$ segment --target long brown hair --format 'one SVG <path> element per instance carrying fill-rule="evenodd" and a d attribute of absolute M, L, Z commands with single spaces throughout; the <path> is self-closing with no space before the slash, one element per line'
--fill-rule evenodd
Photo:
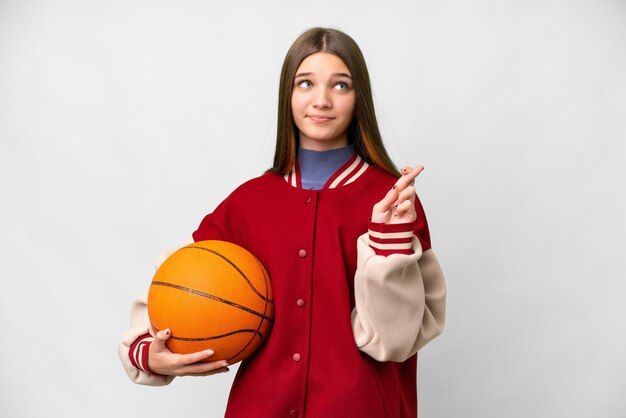
<path fill-rule="evenodd" d="M 356 94 L 356 104 L 353 119 L 348 129 L 348 142 L 354 144 L 355 150 L 367 163 L 381 168 L 399 177 L 399 172 L 389 157 L 382 141 L 375 115 L 368 70 L 361 50 L 352 38 L 339 30 L 316 27 L 308 30 L 297 38 L 286 54 L 281 71 L 279 92 L 276 148 L 273 167 L 269 170 L 283 175 L 292 169 L 296 159 L 296 152 L 299 145 L 298 131 L 293 119 L 291 102 L 294 80 L 297 69 L 305 58 L 312 54 L 323 51 L 334 54 L 344 61 L 351 74 Z"/>

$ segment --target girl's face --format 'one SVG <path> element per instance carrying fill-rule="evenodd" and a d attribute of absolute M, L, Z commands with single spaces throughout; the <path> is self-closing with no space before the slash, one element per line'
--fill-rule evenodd
<path fill-rule="evenodd" d="M 300 134 L 299 138 L 301 148 L 324 151 L 343 147 L 348 144 L 348 135 L 347 130 L 353 118 L 356 100 L 351 74 L 343 61 L 335 55 L 324 52 L 317 52 L 305 58 L 297 69 L 291 99 L 291 105 L 293 117 Z"/>

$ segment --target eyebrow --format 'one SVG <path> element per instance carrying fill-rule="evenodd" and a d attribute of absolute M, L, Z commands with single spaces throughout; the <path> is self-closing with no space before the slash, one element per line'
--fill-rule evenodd
<path fill-rule="evenodd" d="M 305 73 L 300 73 L 295 75 L 295 78 L 302 77 L 307 77 L 315 74 L 311 72 L 303 72 Z M 346 73 L 334 73 L 330 75 L 333 76 L 345 77 L 351 79 L 352 79 L 351 75 Z"/>

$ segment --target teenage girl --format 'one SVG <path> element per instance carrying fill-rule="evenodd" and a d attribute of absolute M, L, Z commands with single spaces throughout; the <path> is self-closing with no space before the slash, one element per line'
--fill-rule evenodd
<path fill-rule="evenodd" d="M 289 49 L 282 67 L 279 92 L 277 141 L 273 167 L 264 174 L 241 185 L 201 222 L 192 239 L 196 241 L 218 239 L 236 243 L 256 255 L 267 269 L 272 280 L 275 308 L 275 321 L 271 333 L 259 350 L 241 364 L 230 392 L 226 417 L 241 418 L 313 417 L 370 418 L 417 417 L 416 352 L 443 331 L 446 293 L 443 274 L 431 247 L 426 218 L 412 184 L 423 167 L 405 168 L 398 172 L 384 148 L 376 120 L 367 68 L 359 47 L 347 34 L 333 29 L 313 28 L 302 34 Z M 144 295 L 133 303 L 131 325 L 120 345 L 120 356 L 131 379 L 139 384 L 166 385 L 176 376 L 204 376 L 229 370 L 225 361 L 198 362 L 212 357 L 212 350 L 183 355 L 171 353 L 165 345 L 171 331 L 163 330 L 154 335 L 150 328 Z"/>

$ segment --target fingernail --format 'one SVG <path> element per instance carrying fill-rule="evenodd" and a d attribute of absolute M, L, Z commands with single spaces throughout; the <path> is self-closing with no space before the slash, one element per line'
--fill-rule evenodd
<path fill-rule="evenodd" d="M 392 189 L 393 190 L 395 190 L 397 186 L 395 184 Z"/>
<path fill-rule="evenodd" d="M 214 354 L 214 351 L 210 349 L 208 349 L 207 351 L 206 349 L 206 354 L 210 356 Z"/>
<path fill-rule="evenodd" d="M 226 367 L 228 366 L 228 362 L 225 361 L 221 363 L 221 367 Z"/>
<path fill-rule="evenodd" d="M 165 332 L 166 335 L 170 335 L 170 329 L 166 329 Z"/>
<path fill-rule="evenodd" d="M 396 204 L 395 203 L 394 208 L 397 208 L 398 206 L 398 204 Z"/>

